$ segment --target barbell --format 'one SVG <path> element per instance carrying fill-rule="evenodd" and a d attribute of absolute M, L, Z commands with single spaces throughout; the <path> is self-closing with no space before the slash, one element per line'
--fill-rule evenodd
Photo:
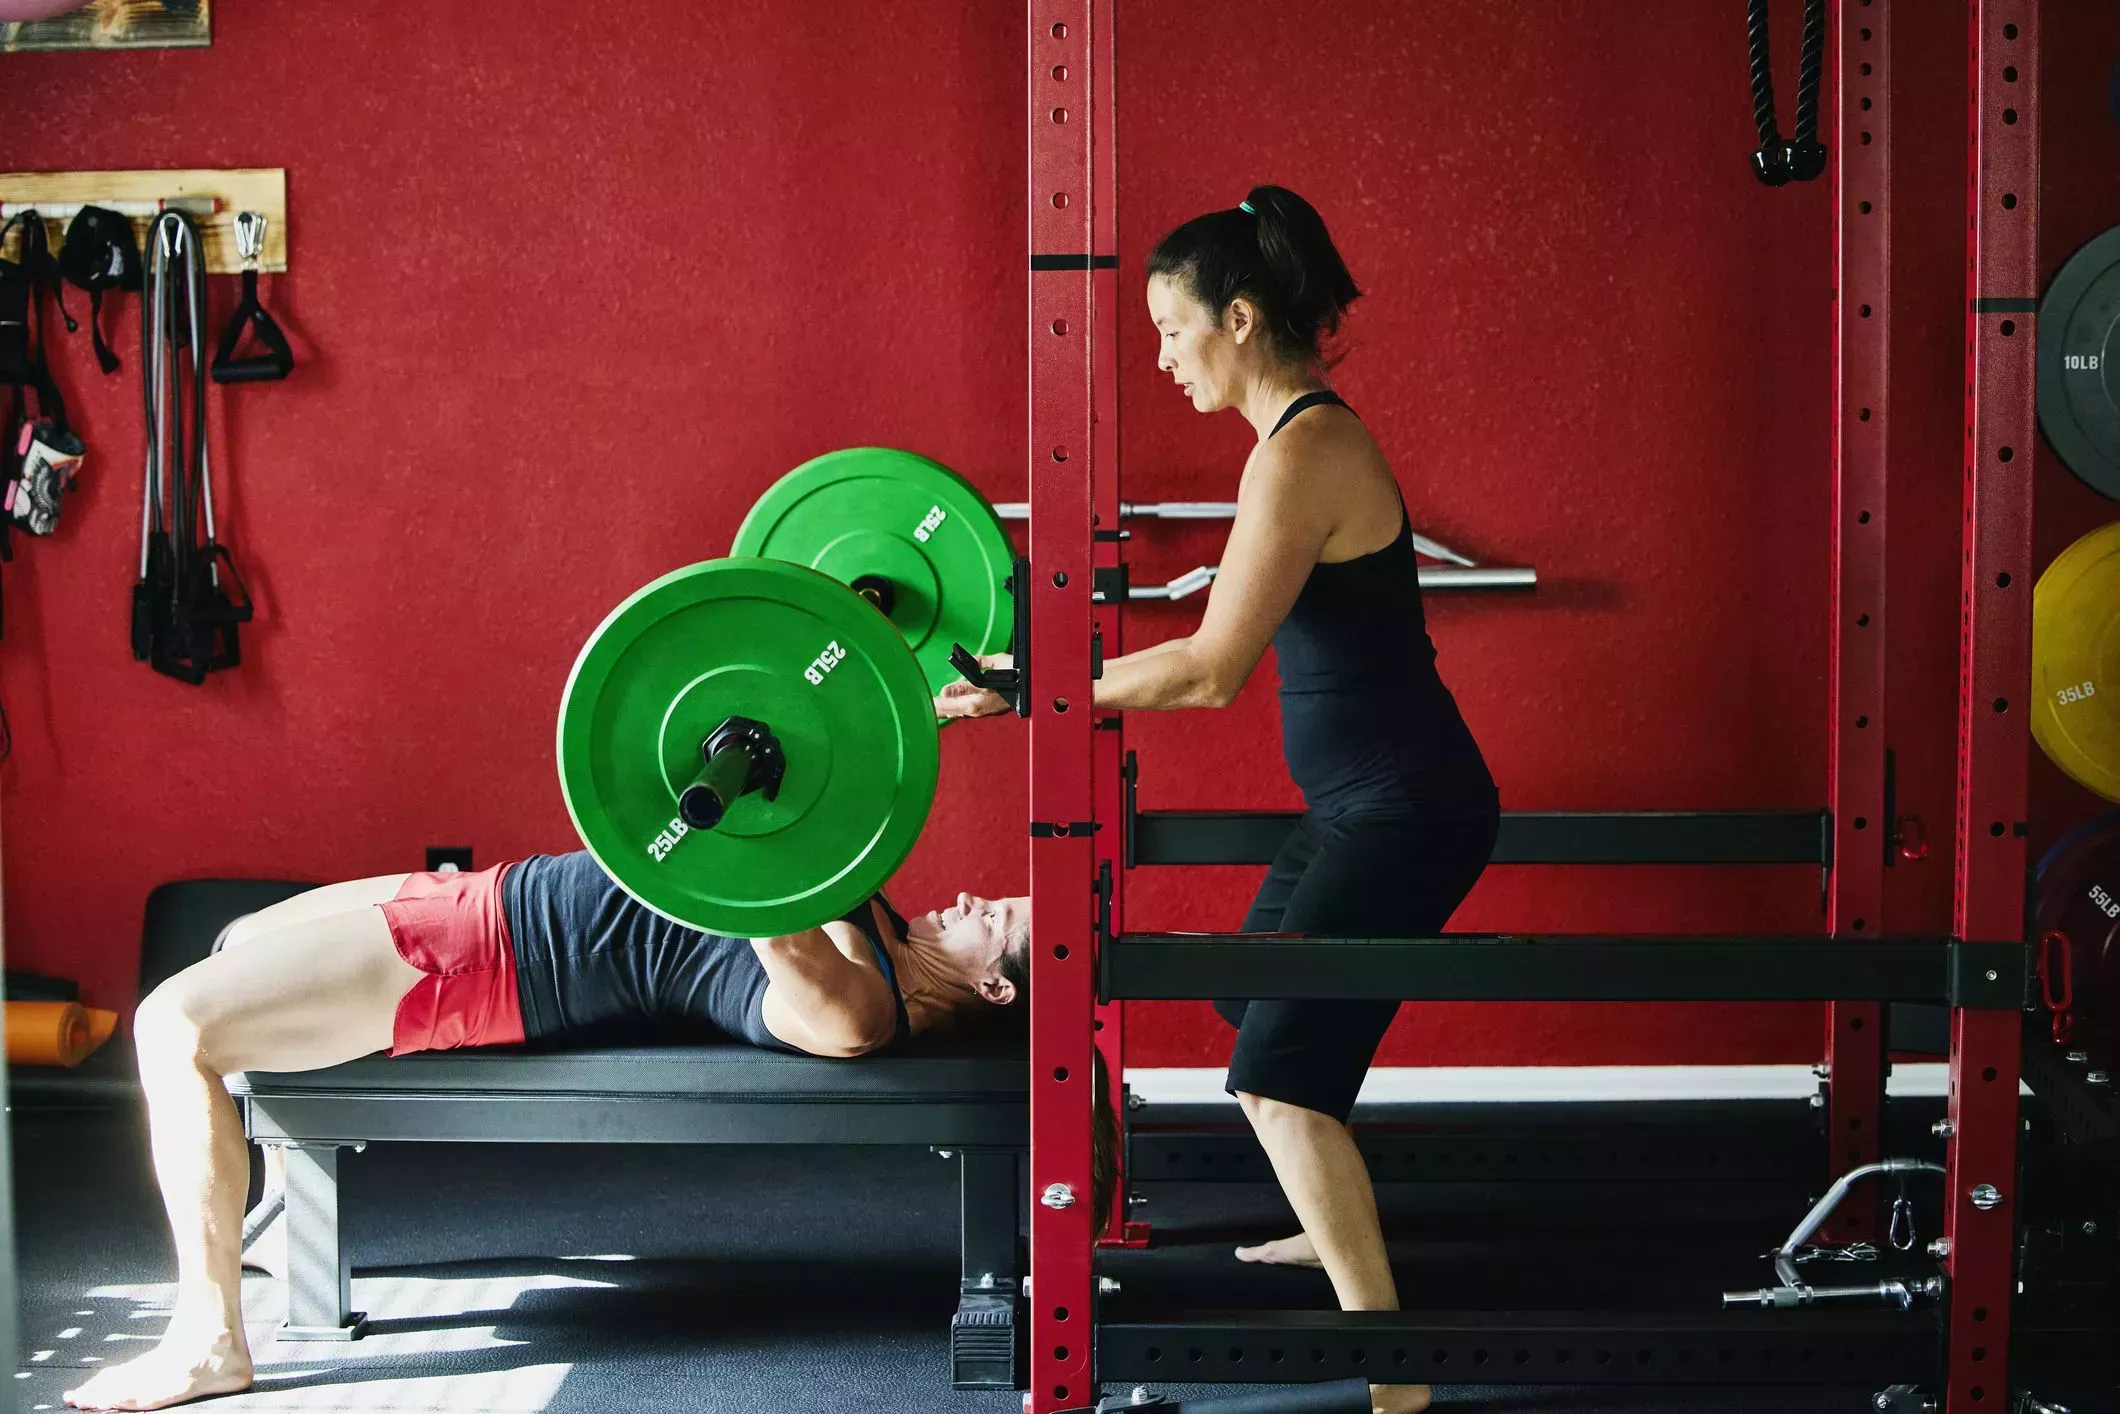
<path fill-rule="evenodd" d="M 996 509 L 964 478 L 932 459 L 889 448 L 851 448 L 808 461 L 772 485 L 741 523 L 729 557 L 665 574 L 626 599 L 588 639 L 567 682 L 558 723 L 561 790 L 581 838 L 614 880 L 648 907 L 688 926 L 742 937 L 803 930 L 855 908 L 903 863 L 931 810 L 939 755 L 932 700 L 973 655 L 1007 648 L 1012 630 L 1012 545 Z M 2053 562 L 2034 589 L 2032 736 L 2067 773 L 2095 792 L 2120 801 L 2120 523 L 2088 534 Z"/>
<path fill-rule="evenodd" d="M 861 448 L 827 454 L 793 470 L 766 492 L 739 528 L 732 555 L 663 574 L 628 597 L 590 634 L 569 675 L 558 715 L 557 756 L 561 790 L 578 835 L 608 875 L 641 904 L 687 927 L 734 936 L 783 936 L 844 915 L 880 889 L 911 851 L 931 810 L 940 759 L 933 696 L 958 675 L 952 652 L 987 653 L 1007 648 L 1013 619 L 1007 581 L 1014 555 L 1005 529 L 981 493 L 941 463 L 893 449 Z"/>

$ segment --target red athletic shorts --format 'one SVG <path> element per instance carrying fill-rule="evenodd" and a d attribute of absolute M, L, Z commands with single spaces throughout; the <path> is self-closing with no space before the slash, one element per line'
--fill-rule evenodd
<path fill-rule="evenodd" d="M 392 901 L 380 905 L 398 953 L 425 974 L 398 1003 L 389 1055 L 401 1055 L 412 1051 L 523 1043 L 525 1036 L 517 982 L 517 963 L 502 904 L 501 881 L 508 863 L 478 872 L 422 872 L 409 875 Z"/>

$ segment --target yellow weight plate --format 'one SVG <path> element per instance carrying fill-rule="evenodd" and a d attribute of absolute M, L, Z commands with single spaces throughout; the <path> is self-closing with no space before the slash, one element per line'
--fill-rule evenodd
<path fill-rule="evenodd" d="M 2120 801 L 2120 521 L 2091 532 L 2063 551 L 2040 577 L 2034 590 L 2032 734 L 2042 749 L 2071 778 L 2109 800 Z"/>

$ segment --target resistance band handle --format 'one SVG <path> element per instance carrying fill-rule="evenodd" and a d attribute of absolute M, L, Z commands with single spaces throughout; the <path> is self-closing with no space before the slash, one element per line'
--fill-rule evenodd
<path fill-rule="evenodd" d="M 243 273 L 243 298 L 222 334 L 211 368 L 213 381 L 224 384 L 286 379 L 295 365 L 290 346 L 272 316 L 264 310 L 257 297 L 257 271 L 247 268 Z M 239 360 L 233 354 L 246 328 L 253 330 L 268 353 Z"/>
<path fill-rule="evenodd" d="M 679 814 L 685 823 L 695 829 L 708 830 L 717 826 L 725 816 L 729 804 L 745 791 L 752 773 L 753 759 L 747 747 L 739 741 L 709 756 L 700 774 L 679 796 Z"/>
<path fill-rule="evenodd" d="M 283 380 L 289 375 L 292 365 L 270 357 L 259 357 L 217 364 L 212 367 L 212 378 L 217 384 L 229 384 Z"/>

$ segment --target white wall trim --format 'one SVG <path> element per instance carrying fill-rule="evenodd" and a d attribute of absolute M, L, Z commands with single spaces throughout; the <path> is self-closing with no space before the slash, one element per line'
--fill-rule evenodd
<path fill-rule="evenodd" d="M 1371 1070 L 1360 1093 L 1361 1103 L 1528 1103 L 1693 1100 L 1804 1099 L 1815 1093 L 1819 1082 L 1808 1065 L 1549 1067 L 1381 1067 Z M 1135 1094 L 1149 1103 L 1234 1102 L 1222 1089 L 1225 1072 L 1221 1067 L 1186 1068 L 1128 1067 L 1125 1079 Z M 1949 1066 L 1940 1062 L 1896 1064 L 1888 1080 L 1888 1094 L 1895 1097 L 1940 1097 L 1946 1093 Z"/>

